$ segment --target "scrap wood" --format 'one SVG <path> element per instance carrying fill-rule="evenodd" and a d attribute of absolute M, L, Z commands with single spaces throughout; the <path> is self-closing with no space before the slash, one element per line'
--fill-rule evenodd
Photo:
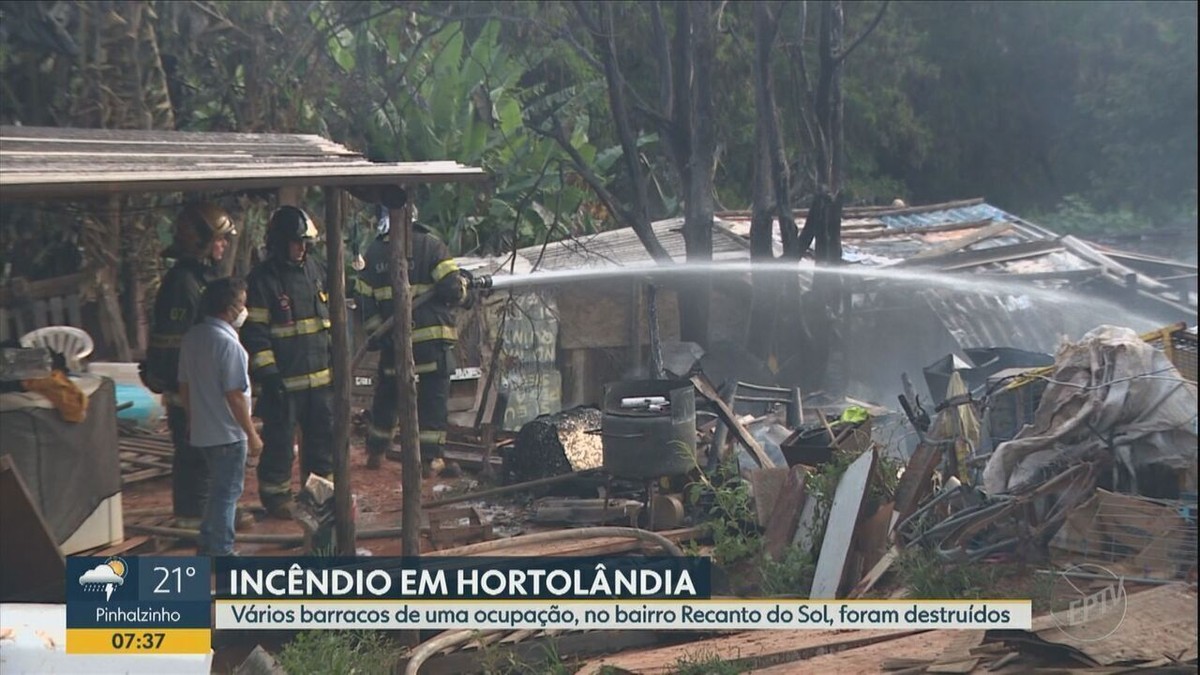
<path fill-rule="evenodd" d="M 859 598 L 871 591 L 879 580 L 884 576 L 902 552 L 898 546 L 893 546 L 859 582 L 855 585 L 848 595 L 848 598 L 855 599 Z"/>
<path fill-rule="evenodd" d="M 589 661 L 576 671 L 576 675 L 596 675 L 614 668 L 643 675 L 674 673 L 680 662 L 695 661 L 715 655 L 723 662 L 744 671 L 786 664 L 789 669 L 777 672 L 797 672 L 798 661 L 834 653 L 914 635 L 918 631 L 870 630 L 768 630 L 743 632 L 661 648 L 627 652 Z"/>
<path fill-rule="evenodd" d="M 895 675 L 923 672 L 934 659 L 933 655 L 951 643 L 958 631 L 948 630 L 936 630 L 909 634 L 899 638 L 817 656 L 801 661 L 750 671 L 754 675 L 785 675 L 795 673 L 822 675 L 829 673 L 891 672 Z"/>
<path fill-rule="evenodd" d="M 752 504 L 757 526 L 761 528 L 765 528 L 775 508 L 777 502 L 784 488 L 784 484 L 788 481 L 789 471 L 788 467 L 775 467 L 767 469 L 752 470 L 747 477 L 752 497 Z"/>
<path fill-rule="evenodd" d="M 973 671 L 980 660 L 980 656 L 973 654 L 971 650 L 982 643 L 987 631 L 977 630 L 955 631 L 957 633 L 954 638 L 932 665 L 927 668 L 928 673 L 969 673 Z"/>
<path fill-rule="evenodd" d="M 765 552 L 775 560 L 781 560 L 788 545 L 792 543 L 799 524 L 806 498 L 805 488 L 808 471 L 805 466 L 793 466 L 789 471 L 778 498 L 767 522 L 764 537 Z"/>
<path fill-rule="evenodd" d="M 761 468 L 771 468 L 775 466 L 774 462 L 768 457 L 761 446 L 741 423 L 730 407 L 716 391 L 703 374 L 699 374 L 689 378 L 698 391 L 715 405 L 720 419 L 737 438 L 749 451 L 751 455 Z"/>
<path fill-rule="evenodd" d="M 895 503 L 894 511 L 897 517 L 897 522 L 901 522 L 915 512 L 919 503 L 931 487 L 931 478 L 942 457 L 943 443 L 927 439 L 919 443 L 905 468 L 897 486 L 894 499 Z"/>
<path fill-rule="evenodd" d="M 1177 583 L 1127 595 L 1124 616 L 1118 628 L 1103 640 L 1079 640 L 1060 629 L 1053 615 L 1038 617 L 1033 622 L 1033 630 L 1026 635 L 1040 642 L 1065 647 L 1102 666 L 1155 661 L 1165 657 L 1180 661 L 1191 661 L 1197 659 L 1197 596 L 1194 587 L 1185 583 Z"/>
<path fill-rule="evenodd" d="M 661 553 L 660 548 L 649 542 L 625 536 L 611 536 L 605 535 L 576 540 L 561 539 L 548 541 L 539 535 L 523 535 L 531 541 L 505 544 L 506 548 L 494 548 L 500 542 L 506 542 L 510 540 L 498 540 L 429 553 L 430 556 L 461 556 L 474 555 L 535 557 L 540 556 L 601 556 L 642 550 L 647 547 Z M 660 537 L 676 544 L 701 538 L 706 535 L 706 528 L 699 526 L 659 532 L 644 532 L 643 536 L 656 540 Z M 629 531 L 634 528 L 590 527 L 573 530 L 558 530 L 557 533 L 568 534 L 586 530 L 607 531 L 616 530 Z"/>
<path fill-rule="evenodd" d="M 829 513 L 829 519 L 816 568 L 810 597 L 814 599 L 834 599 L 838 594 L 857 523 L 860 519 L 878 454 L 872 449 L 859 456 L 846 470 L 838 483 Z"/>
<path fill-rule="evenodd" d="M 509 659 L 515 663 L 529 663 L 544 659 L 551 652 L 564 661 L 573 660 L 632 649 L 641 649 L 665 643 L 668 634 L 654 631 L 628 630 L 602 630 L 594 631 L 567 632 L 561 635 L 542 637 L 532 637 L 516 642 L 495 642 L 489 647 L 500 659 Z M 478 650 L 466 649 L 443 656 L 435 656 L 428 659 L 420 669 L 420 675 L 457 675 L 468 672 L 481 672 L 480 663 L 481 656 Z M 403 658 L 399 663 L 400 673 L 407 663 Z M 503 637 L 508 635 L 508 631 L 498 631 Z"/>

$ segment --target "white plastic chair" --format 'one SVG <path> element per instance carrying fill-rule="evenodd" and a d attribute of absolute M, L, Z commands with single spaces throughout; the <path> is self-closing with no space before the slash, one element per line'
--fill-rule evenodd
<path fill-rule="evenodd" d="M 25 348 L 44 347 L 64 355 L 69 370 L 73 372 L 79 372 L 83 370 L 83 360 L 94 351 L 94 341 L 86 331 L 72 326 L 48 326 L 29 332 L 20 338 L 20 344 Z"/>

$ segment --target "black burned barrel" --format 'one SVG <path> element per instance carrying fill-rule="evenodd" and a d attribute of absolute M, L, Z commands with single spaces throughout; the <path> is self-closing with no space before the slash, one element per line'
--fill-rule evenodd
<path fill-rule="evenodd" d="M 632 479 L 648 479 L 685 474 L 695 467 L 696 459 L 695 397 L 692 382 L 685 380 L 644 380 L 612 383 L 606 386 L 602 414 L 603 461 L 605 470 L 617 477 Z"/>

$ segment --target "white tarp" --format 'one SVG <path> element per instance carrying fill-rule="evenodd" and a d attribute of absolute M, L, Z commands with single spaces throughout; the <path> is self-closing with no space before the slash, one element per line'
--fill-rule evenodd
<path fill-rule="evenodd" d="M 1132 329 L 1105 325 L 1088 332 L 1078 343 L 1064 343 L 1056 354 L 1054 369 L 1031 424 L 1024 427 L 1013 439 L 998 446 L 983 471 L 983 489 L 990 494 L 1007 493 L 1034 479 L 1048 467 L 1093 453 L 1115 454 L 1114 461 L 1132 476 L 1135 485 L 1140 470 L 1153 465 L 1180 471 L 1183 490 L 1196 491 L 1197 473 L 1197 393 L 1195 384 L 1184 380 L 1166 355 L 1141 339 Z"/>

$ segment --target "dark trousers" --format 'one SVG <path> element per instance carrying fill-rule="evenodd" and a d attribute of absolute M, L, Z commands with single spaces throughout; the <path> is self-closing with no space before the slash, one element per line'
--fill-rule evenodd
<path fill-rule="evenodd" d="M 263 420 L 262 437 L 264 445 L 257 468 L 260 500 L 266 508 L 291 500 L 291 479 L 294 456 L 295 428 L 299 425 L 301 432 L 301 486 L 312 473 L 329 479 L 333 478 L 332 439 L 333 414 L 332 409 L 332 387 L 327 387 L 289 392 L 281 397 L 276 394 L 266 394 L 259 400 L 256 413 Z"/>
<path fill-rule="evenodd" d="M 451 372 L 454 368 L 452 345 L 442 344 L 420 344 L 414 348 L 414 361 L 418 371 L 417 400 L 421 458 L 424 463 L 444 456 L 446 431 L 448 424 L 448 408 Z M 394 366 L 394 352 L 381 351 L 371 412 L 371 425 L 368 433 L 367 450 L 369 454 L 379 454 L 391 448 L 398 421 L 398 392 Z"/>
<path fill-rule="evenodd" d="M 204 454 L 189 444 L 186 413 L 181 406 L 167 405 L 167 419 L 174 451 L 172 459 L 172 481 L 173 515 L 178 518 L 202 518 L 205 512 L 204 508 L 208 484 L 207 480 L 208 472 L 207 464 Z"/>

